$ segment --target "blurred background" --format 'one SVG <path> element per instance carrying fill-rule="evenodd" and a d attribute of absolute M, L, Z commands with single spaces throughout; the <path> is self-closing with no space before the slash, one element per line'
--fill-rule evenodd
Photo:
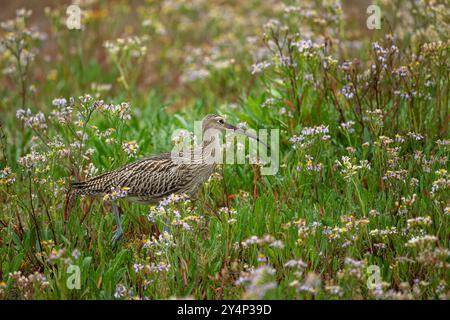
<path fill-rule="evenodd" d="M 70 75 L 79 80 L 80 92 L 86 89 L 99 78 L 100 73 L 112 82 L 117 76 L 117 70 L 113 68 L 104 46 L 105 41 L 138 35 L 146 49 L 145 55 L 133 63 L 139 65 L 139 70 L 132 75 L 139 91 L 156 91 L 165 98 L 171 97 L 174 109 L 200 98 L 216 100 L 221 98 L 235 102 L 242 92 L 248 92 L 255 82 L 249 71 L 251 65 L 265 56 L 266 52 L 261 38 L 263 25 L 273 18 L 288 19 L 292 25 L 297 26 L 302 37 L 315 39 L 328 37 L 342 60 L 360 58 L 363 44 L 388 32 L 410 33 L 406 41 L 422 32 L 432 38 L 437 32 L 429 32 L 427 19 L 410 21 L 412 14 L 421 9 L 418 1 L 373 1 L 365 0 L 331 1 L 219 1 L 215 0 L 175 1 L 29 1 L 3 1 L 0 16 L 1 21 L 14 18 L 17 9 L 24 7 L 33 11 L 28 24 L 43 33 L 45 38 L 40 48 L 42 63 L 33 68 L 33 78 L 39 81 L 55 75 Z M 384 19 L 382 30 L 371 30 L 366 27 L 367 7 L 374 2 L 381 6 Z M 71 3 L 79 5 L 82 11 L 82 30 L 69 30 L 65 25 L 67 17 L 66 10 Z M 81 74 L 77 65 L 58 64 L 62 61 L 68 61 L 68 55 L 77 59 L 80 66 L 91 71 Z M 74 93 L 64 92 L 65 85 L 60 83 L 53 90 L 53 95 L 65 95 Z M 208 84 L 208 90 L 204 90 L 204 81 L 214 77 L 213 83 Z M 229 73 L 238 78 L 239 82 L 229 80 Z M 14 83 L 8 82 L 9 90 Z M 35 94 L 48 93 L 44 90 Z M 112 90 L 117 89 L 113 82 Z"/>

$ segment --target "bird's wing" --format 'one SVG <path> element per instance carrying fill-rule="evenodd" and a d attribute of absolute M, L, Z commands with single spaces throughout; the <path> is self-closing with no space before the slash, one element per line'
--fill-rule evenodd
<path fill-rule="evenodd" d="M 173 162 L 170 157 L 151 157 L 144 160 L 118 170 L 118 173 L 113 183 L 117 186 L 129 188 L 127 192 L 129 197 L 134 197 L 152 199 L 158 200 L 167 196 L 173 193 L 182 193 L 186 186 L 194 177 L 194 171 L 190 166 Z"/>
<path fill-rule="evenodd" d="M 128 180 L 132 179 L 132 174 L 139 173 L 141 168 L 148 167 L 150 163 L 157 163 L 170 158 L 170 153 L 164 153 L 159 155 L 149 157 L 138 160 L 113 171 L 107 172 L 82 182 L 76 182 L 71 184 L 71 190 L 78 194 L 92 195 L 105 193 L 109 192 L 113 188 L 120 186 L 120 182 L 125 178 Z"/>

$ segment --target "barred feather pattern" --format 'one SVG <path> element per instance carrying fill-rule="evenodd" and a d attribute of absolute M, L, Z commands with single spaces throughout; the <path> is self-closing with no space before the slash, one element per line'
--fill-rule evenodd
<path fill-rule="evenodd" d="M 199 188 L 210 176 L 214 170 L 215 164 L 204 163 L 202 156 L 199 160 L 188 163 L 183 163 L 179 161 L 173 161 L 170 153 L 165 153 L 160 155 L 146 158 L 136 161 L 116 170 L 102 174 L 86 181 L 72 184 L 72 192 L 76 195 L 85 195 L 94 196 L 109 193 L 114 188 L 128 188 L 126 199 L 133 202 L 144 203 L 157 203 L 171 194 L 185 194 L 192 196 Z"/>

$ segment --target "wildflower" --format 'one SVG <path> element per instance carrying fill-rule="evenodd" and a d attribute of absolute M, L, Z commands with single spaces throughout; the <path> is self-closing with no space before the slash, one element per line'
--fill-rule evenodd
<path fill-rule="evenodd" d="M 431 193 L 434 194 L 441 190 L 450 188 L 450 174 L 448 174 L 447 170 L 443 169 L 440 169 L 435 172 L 437 179 L 433 181 L 432 186 Z"/>
<path fill-rule="evenodd" d="M 321 135 L 329 133 L 329 129 L 328 126 L 320 125 L 321 126 L 311 127 L 307 127 L 303 128 L 301 132 L 303 136 Z"/>
<path fill-rule="evenodd" d="M 150 266 L 147 266 L 148 271 L 150 272 L 159 273 L 168 272 L 170 269 L 171 265 L 163 261 L 157 264 L 152 263 Z"/>
<path fill-rule="evenodd" d="M 65 250 L 63 249 L 57 249 L 59 250 L 54 249 L 52 250 L 51 250 L 49 255 L 47 259 L 48 262 L 51 263 L 59 259 L 64 256 L 65 252 Z"/>
<path fill-rule="evenodd" d="M 449 217 L 450 215 L 450 206 L 448 206 L 444 208 L 444 214 L 448 215 Z"/>
<path fill-rule="evenodd" d="M 110 200 L 112 201 L 121 198 L 126 197 L 128 193 L 129 188 L 127 187 L 122 187 L 117 188 L 111 187 L 111 191 L 110 193 L 106 193 L 103 198 L 104 201 L 108 201 Z"/>
<path fill-rule="evenodd" d="M 384 180 L 397 180 L 405 182 L 408 171 L 403 169 L 399 170 L 393 171 L 392 170 L 388 170 L 384 176 L 381 178 Z"/>
<path fill-rule="evenodd" d="M 305 269 L 307 268 L 307 264 L 301 260 L 288 260 L 284 265 L 284 267 L 289 268 Z"/>
<path fill-rule="evenodd" d="M 105 92 L 111 90 L 112 86 L 111 84 L 107 83 L 92 83 L 91 85 L 91 89 L 96 92 L 100 93 L 101 92 Z"/>
<path fill-rule="evenodd" d="M 347 84 L 341 89 L 341 93 L 343 94 L 346 99 L 352 99 L 354 97 L 355 93 L 355 91 L 353 85 L 349 84 Z"/>
<path fill-rule="evenodd" d="M 368 121 L 378 126 L 383 126 L 384 116 L 383 111 L 380 109 L 376 109 L 372 111 L 369 110 L 367 111 L 363 118 L 366 121 Z"/>
<path fill-rule="evenodd" d="M 386 244 L 384 243 L 376 243 L 372 244 L 375 245 L 373 246 L 379 250 L 385 249 L 386 248 Z"/>
<path fill-rule="evenodd" d="M 269 98 L 267 99 L 261 104 L 261 108 L 264 108 L 273 106 L 275 104 L 275 100 L 273 98 Z"/>
<path fill-rule="evenodd" d="M 317 293 L 318 290 L 321 284 L 321 280 L 319 275 L 313 272 L 310 272 L 306 277 L 304 283 L 296 289 L 300 292 L 306 292 L 314 294 Z"/>
<path fill-rule="evenodd" d="M 125 38 L 118 38 L 113 41 L 105 41 L 104 46 L 107 50 L 109 54 L 113 56 L 124 55 L 128 53 L 131 57 L 136 58 L 140 58 L 144 56 L 147 51 L 147 47 L 142 43 L 147 40 L 147 37 L 142 37 L 132 36 Z"/>
<path fill-rule="evenodd" d="M 55 98 L 54 100 L 53 98 L 52 105 L 57 107 L 60 108 L 64 108 L 67 104 L 67 100 L 64 98 Z"/>
<path fill-rule="evenodd" d="M 171 194 L 166 198 L 161 201 L 160 201 L 159 205 L 164 207 L 178 202 L 183 202 L 188 203 L 189 201 L 189 196 L 186 194 Z"/>
<path fill-rule="evenodd" d="M 349 257 L 344 258 L 344 271 L 345 275 L 359 279 L 361 279 L 365 273 L 366 268 L 366 264 L 365 261 L 356 260 Z"/>
<path fill-rule="evenodd" d="M 83 95 L 78 97 L 78 98 L 80 102 L 82 105 L 86 105 L 90 103 L 92 100 L 93 102 L 93 97 L 91 95 L 87 94 Z"/>
<path fill-rule="evenodd" d="M 83 157 L 86 160 L 90 160 L 91 156 L 94 154 L 95 150 L 94 148 L 89 148 L 84 152 Z"/>
<path fill-rule="evenodd" d="M 343 129 L 350 133 L 354 132 L 353 126 L 355 123 L 355 122 L 350 120 L 350 121 L 342 123 L 340 125 Z"/>
<path fill-rule="evenodd" d="M 172 247 L 175 247 L 175 243 L 174 240 L 173 235 L 172 235 L 166 231 L 164 231 L 156 238 L 155 236 L 151 236 L 151 238 L 143 240 L 143 247 L 147 249 L 157 248 L 158 249 L 163 249 L 165 250 Z"/>
<path fill-rule="evenodd" d="M 75 125 L 79 127 L 83 127 L 84 125 L 84 121 L 82 119 L 78 119 L 75 123 Z"/>
<path fill-rule="evenodd" d="M 396 227 L 392 226 L 391 228 L 381 230 L 377 229 L 374 229 L 369 232 L 369 234 L 373 237 L 387 238 L 388 236 L 397 235 L 398 233 L 398 229 L 397 231 Z"/>
<path fill-rule="evenodd" d="M 294 135 L 288 140 L 294 145 L 294 149 L 302 149 L 307 147 L 313 144 L 314 137 L 319 137 L 323 141 L 329 140 L 330 136 L 328 135 L 329 131 L 329 127 L 324 125 L 312 127 L 306 127 L 301 130 L 301 134 L 297 136 L 298 135 Z"/>
<path fill-rule="evenodd" d="M 405 140 L 401 135 L 397 134 L 395 136 L 395 142 L 398 143 L 403 143 Z"/>
<path fill-rule="evenodd" d="M 263 265 L 253 270 L 249 273 L 244 273 L 235 283 L 239 285 L 248 283 L 244 297 L 250 297 L 258 299 L 262 299 L 266 294 L 269 291 L 276 288 L 276 282 L 270 280 L 275 273 L 275 269 L 274 269 L 268 265 Z"/>
<path fill-rule="evenodd" d="M 219 207 L 219 212 L 222 213 L 226 214 L 230 216 L 235 216 L 237 213 L 236 209 L 232 208 L 225 207 L 221 207 L 220 209 Z"/>
<path fill-rule="evenodd" d="M 96 168 L 94 164 L 91 162 L 90 162 L 85 170 L 82 171 L 84 172 L 86 177 L 88 178 L 96 176 L 98 172 L 98 168 Z"/>
<path fill-rule="evenodd" d="M 122 284 L 118 284 L 116 287 L 115 294 L 114 292 L 114 297 L 117 299 L 124 297 L 127 293 L 127 288 Z"/>
<path fill-rule="evenodd" d="M 77 249 L 73 250 L 72 255 L 72 256 L 75 260 L 79 260 L 78 259 L 80 255 L 79 251 L 80 250 Z"/>
<path fill-rule="evenodd" d="M 309 39 L 307 40 L 302 40 L 298 43 L 295 43 L 295 46 L 297 46 L 299 52 L 302 53 L 312 48 L 313 46 L 313 44 L 311 40 Z"/>
<path fill-rule="evenodd" d="M 20 109 L 16 111 L 16 116 L 18 119 L 23 121 L 26 127 L 34 129 L 38 129 L 43 130 L 47 129 L 47 125 L 46 121 L 45 116 L 42 112 L 38 112 L 34 117 L 30 109 L 24 110 L 25 109 Z"/>
<path fill-rule="evenodd" d="M 284 245 L 282 241 L 280 240 L 276 240 L 272 242 L 268 245 L 271 247 L 280 249 L 284 248 Z"/>
<path fill-rule="evenodd" d="M 148 220 L 152 222 L 154 222 L 156 221 L 156 217 L 167 214 L 166 213 L 166 211 L 163 206 L 157 206 L 159 207 L 151 206 L 150 210 L 148 214 Z"/>
<path fill-rule="evenodd" d="M 17 271 L 9 274 L 10 280 L 11 278 L 13 288 L 15 288 L 22 297 L 26 299 L 32 299 L 36 292 L 42 292 L 49 287 L 49 283 L 47 279 L 42 273 L 36 272 L 27 276 L 23 275 L 21 271 Z"/>
<path fill-rule="evenodd" d="M 250 246 L 255 244 L 261 246 L 267 244 L 270 246 L 277 248 L 281 248 L 284 246 L 282 242 L 278 240 L 276 240 L 273 236 L 269 235 L 266 235 L 260 238 L 256 236 L 252 236 L 242 242 L 241 243 L 244 248 L 246 248 Z"/>
<path fill-rule="evenodd" d="M 181 78 L 182 82 L 193 82 L 197 80 L 200 80 L 208 78 L 210 76 L 210 72 L 206 69 L 205 68 L 202 68 L 194 70 L 189 70 L 184 73 Z"/>
<path fill-rule="evenodd" d="M 13 173 L 12 172 L 10 167 L 6 167 L 0 170 L 0 185 L 6 185 L 8 186 L 13 184 L 16 180 L 16 175 Z"/>
<path fill-rule="evenodd" d="M 340 160 L 336 160 L 335 162 L 336 166 L 341 168 L 341 173 L 344 177 L 344 179 L 348 180 L 352 178 L 354 176 L 360 171 L 368 170 L 372 169 L 370 163 L 366 160 L 360 160 L 358 165 L 354 164 L 352 159 L 350 157 L 346 156 L 342 156 Z"/>
<path fill-rule="evenodd" d="M 377 145 L 386 146 L 390 145 L 389 144 L 393 143 L 393 140 L 391 138 L 384 136 L 379 136 L 379 143 L 378 141 Z"/>
<path fill-rule="evenodd" d="M 407 221 L 407 228 L 409 229 L 413 228 L 417 226 L 422 226 L 431 225 L 432 221 L 430 216 L 425 216 L 427 217 L 420 217 L 409 219 Z"/>
<path fill-rule="evenodd" d="M 393 72 L 397 75 L 397 76 L 401 78 L 405 78 L 410 75 L 410 73 L 407 68 L 408 67 L 402 66 L 400 67 Z"/>
<path fill-rule="evenodd" d="M 436 145 L 437 144 L 440 146 L 449 146 L 450 144 L 450 140 L 448 139 L 439 139 L 436 141 Z"/>
<path fill-rule="evenodd" d="M 261 253 L 259 253 L 257 260 L 257 261 L 261 263 L 264 262 L 264 263 L 267 262 L 268 258 L 264 255 Z"/>
<path fill-rule="evenodd" d="M 27 170 L 30 171 L 34 168 L 39 164 L 45 163 L 47 159 L 44 155 L 37 153 L 39 152 L 32 151 L 31 153 L 26 155 L 26 156 L 19 158 L 18 163 L 19 165 L 23 167 Z"/>
<path fill-rule="evenodd" d="M 351 61 L 346 61 L 342 63 L 339 67 L 341 70 L 346 71 L 350 70 L 352 68 L 353 64 Z"/>
<path fill-rule="evenodd" d="M 252 65 L 251 75 L 262 72 L 265 69 L 271 66 L 271 63 L 267 61 L 263 61 Z"/>
<path fill-rule="evenodd" d="M 16 112 L 16 118 L 20 120 L 22 120 L 27 118 L 31 116 L 32 114 L 31 110 L 29 108 L 26 110 L 22 109 L 18 109 Z"/>
<path fill-rule="evenodd" d="M 144 265 L 143 265 L 139 263 L 134 263 L 133 265 L 133 269 L 135 273 L 137 273 L 144 269 Z"/>
<path fill-rule="evenodd" d="M 420 141 L 424 139 L 424 138 L 421 134 L 413 132 L 408 132 L 407 135 L 413 139 L 417 141 Z"/>
<path fill-rule="evenodd" d="M 322 163 L 317 163 L 316 165 L 313 161 L 314 159 L 312 156 L 308 155 L 305 156 L 306 160 L 305 166 L 306 171 L 311 171 L 318 172 L 322 170 Z M 300 170 L 302 166 L 300 164 L 299 168 Z"/>
<path fill-rule="evenodd" d="M 338 297 L 342 297 L 344 293 L 343 289 L 339 286 L 326 285 L 324 289 L 330 294 L 340 296 Z"/>
<path fill-rule="evenodd" d="M 70 99 L 68 104 L 66 99 L 64 98 L 57 98 L 52 101 L 52 105 L 56 107 L 57 108 L 51 111 L 50 117 L 55 119 L 61 124 L 65 124 L 70 122 L 71 120 L 73 109 L 73 98 Z"/>
<path fill-rule="evenodd" d="M 380 63 L 383 69 L 387 69 L 387 64 L 386 64 L 388 57 L 388 56 L 391 51 L 391 50 L 382 47 L 378 42 L 374 42 L 372 45 L 372 47 L 375 53 L 377 61 Z M 394 50 L 393 52 L 395 52 L 395 47 Z"/>
<path fill-rule="evenodd" d="M 276 29 L 281 27 L 281 22 L 279 20 L 271 18 L 266 24 L 263 25 L 264 30 L 265 29 Z"/>
<path fill-rule="evenodd" d="M 430 245 L 438 241 L 438 239 L 436 236 L 432 235 L 425 235 L 423 236 L 419 236 L 411 238 L 405 245 L 407 247 L 425 247 Z"/>
<path fill-rule="evenodd" d="M 115 105 L 113 104 L 103 104 L 99 105 L 99 110 L 103 111 L 104 112 L 108 112 L 113 115 L 118 117 L 119 119 L 124 120 L 130 120 L 131 118 L 131 113 L 130 115 L 131 109 L 131 105 L 127 102 L 123 102 L 120 104 Z"/>
<path fill-rule="evenodd" d="M 122 148 L 130 157 L 134 157 L 137 154 L 139 147 L 136 141 L 127 141 L 129 142 L 125 142 L 122 144 Z"/>

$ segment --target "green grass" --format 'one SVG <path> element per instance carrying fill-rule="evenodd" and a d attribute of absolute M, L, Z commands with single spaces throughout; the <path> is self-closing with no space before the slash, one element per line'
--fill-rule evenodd
<path fill-rule="evenodd" d="M 343 20 L 340 8 L 311 2 L 318 14 L 309 18 L 273 9 L 270 4 L 254 2 L 245 5 L 229 4 L 222 8 L 209 1 L 196 6 L 164 7 L 157 4 L 101 4 L 87 9 L 88 17 L 81 32 L 66 29 L 63 7 L 55 7 L 39 18 L 47 24 L 48 39 L 43 41 L 22 32 L 30 26 L 27 18 L 18 17 L 11 28 L 5 26 L 0 35 L 5 49 L 0 52 L 1 69 L 13 68 L 1 78 L 0 237 L 0 299 L 159 299 L 191 297 L 198 299 L 230 299 L 251 298 L 288 299 L 449 299 L 449 213 L 449 44 L 443 17 L 420 10 L 411 13 L 415 26 L 405 26 L 385 13 L 391 28 L 356 35 L 362 47 L 354 52 L 346 41 L 353 39 L 351 21 Z M 119 200 L 124 236 L 115 247 L 110 242 L 116 224 L 109 203 L 100 198 L 79 197 L 71 204 L 67 221 L 64 215 L 69 184 L 119 167 L 136 159 L 172 150 L 172 132 L 177 129 L 193 130 L 193 123 L 211 112 L 226 115 L 229 123 L 246 122 L 251 129 L 280 129 L 280 165 L 276 176 L 263 176 L 259 165 L 222 165 L 194 199 L 171 202 L 163 210 Z M 103 47 L 104 41 L 137 34 L 143 42 L 111 51 Z M 62 122 L 54 112 L 53 99 L 64 97 L 72 107 L 71 116 Z M 310 30 L 313 43 L 321 43 L 321 35 L 331 37 L 334 47 L 314 46 L 297 50 Z M 135 140 L 139 148 L 134 158 L 125 153 L 122 143 Z M 272 65 L 252 75 L 252 64 L 265 60 Z M 70 288 L 74 281 L 72 266 L 80 267 L 79 289 Z M 35 61 L 17 60 L 17 56 L 36 51 Z M 192 71 L 207 70 L 208 76 L 193 80 Z M 370 285 L 374 282 L 373 265 L 381 277 L 375 288 Z M 420 28 L 430 28 L 437 31 L 424 38 Z M 17 118 L 16 111 L 29 108 L 31 113 Z M 94 83 L 111 85 L 105 89 L 95 89 Z M 233 12 L 232 18 L 222 17 L 222 10 Z M 276 17 L 285 28 L 267 20 Z M 265 58 L 253 60 L 259 49 Z M 118 106 L 115 112 L 109 111 L 106 104 Z M 387 29 L 395 35 L 395 40 L 385 34 Z M 40 110 L 46 119 L 34 118 Z M 85 93 L 93 99 L 82 102 Z M 361 61 L 344 65 L 356 57 Z M 341 126 L 351 120 L 350 129 Z M 386 4 L 382 12 L 392 12 Z M 377 40 L 382 50 L 371 44 Z M 24 49 L 15 46 L 23 40 Z M 142 23 L 150 19 L 150 28 Z M 208 17 L 200 14 L 209 9 Z"/>

